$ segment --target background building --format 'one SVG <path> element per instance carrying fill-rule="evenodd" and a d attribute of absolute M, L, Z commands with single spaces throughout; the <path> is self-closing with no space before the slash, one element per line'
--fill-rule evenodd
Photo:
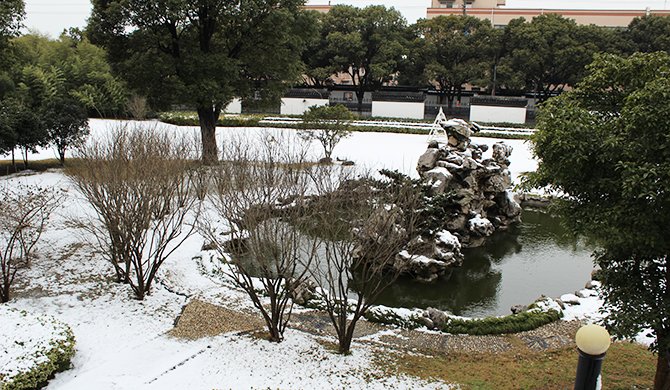
<path fill-rule="evenodd" d="M 505 0 L 432 0 L 431 6 L 427 11 L 428 18 L 444 15 L 461 15 L 465 12 L 468 15 L 488 20 L 495 26 L 506 26 L 511 20 L 521 17 L 529 20 L 536 16 L 552 13 L 561 15 L 567 18 L 573 19 L 579 24 L 593 24 L 608 27 L 627 27 L 634 18 L 650 14 L 665 16 L 670 15 L 670 10 L 632 10 L 572 9 L 505 8 Z M 465 8 L 462 6 L 465 1 Z"/>

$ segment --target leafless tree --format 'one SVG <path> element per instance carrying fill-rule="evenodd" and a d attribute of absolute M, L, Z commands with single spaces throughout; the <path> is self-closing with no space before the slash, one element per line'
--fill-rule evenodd
<path fill-rule="evenodd" d="M 0 193 L 0 268 L 2 279 L 0 283 L 0 302 L 7 302 L 10 298 L 10 289 L 19 270 L 30 265 L 30 259 L 45 228 L 50 215 L 59 204 L 62 198 L 55 190 L 36 186 L 19 185 L 12 188 L 3 188 Z"/>
<path fill-rule="evenodd" d="M 213 216 L 203 219 L 201 226 L 203 235 L 216 245 L 221 256 L 229 262 L 222 268 L 234 284 L 246 292 L 264 319 L 271 341 L 280 342 L 290 318 L 293 305 L 291 295 L 294 288 L 305 281 L 308 267 L 315 252 L 315 242 L 300 230 L 305 210 L 303 205 L 308 192 L 305 158 L 306 153 L 296 138 L 278 132 L 264 137 L 259 140 L 232 140 L 226 143 L 221 163 L 210 170 L 211 188 L 208 198 L 214 211 Z"/>
<path fill-rule="evenodd" d="M 98 223 L 85 223 L 80 225 L 91 233 L 114 268 L 117 281 L 129 284 L 138 300 L 142 300 L 150 291 L 159 269 L 167 257 L 177 249 L 194 231 L 194 223 L 188 223 L 188 218 L 196 218 L 199 211 L 199 202 L 192 190 L 191 181 L 195 156 L 191 148 L 192 144 L 164 129 L 120 126 L 107 139 L 93 140 L 78 149 L 76 156 L 79 160 L 67 171 L 75 185 L 95 210 Z"/>
<path fill-rule="evenodd" d="M 339 175 L 333 175 L 331 167 L 320 166 L 314 170 L 312 176 L 321 193 L 310 203 L 313 229 L 320 238 L 316 259 L 310 269 L 310 274 L 323 288 L 319 291 L 338 338 L 339 353 L 349 354 L 356 325 L 387 287 L 395 282 L 404 269 L 404 263 L 396 260 L 398 255 L 413 235 L 416 224 L 416 214 L 410 210 L 415 210 L 420 198 L 419 191 L 411 186 L 393 188 L 389 185 L 365 176 L 352 180 L 353 171 L 344 171 Z"/>

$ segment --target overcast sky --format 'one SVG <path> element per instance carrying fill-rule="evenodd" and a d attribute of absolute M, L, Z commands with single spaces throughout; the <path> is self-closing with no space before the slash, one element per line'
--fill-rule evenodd
<path fill-rule="evenodd" d="M 38 31 L 56 37 L 65 29 L 72 27 L 84 27 L 91 10 L 90 0 L 25 0 L 26 6 L 26 18 L 24 22 L 26 28 Z M 645 9 L 649 7 L 653 9 L 666 9 L 668 5 L 668 0 L 557 0 L 550 1 L 541 0 L 507 0 L 507 8 L 560 8 L 583 9 L 593 8 L 600 9 Z M 399 9 L 411 23 L 426 16 L 426 9 L 430 4 L 431 0 L 387 0 L 383 1 L 367 0 L 331 0 L 331 4 L 348 4 L 362 6 L 373 4 L 382 4 Z M 309 0 L 307 4 L 328 4 L 328 0 Z"/>

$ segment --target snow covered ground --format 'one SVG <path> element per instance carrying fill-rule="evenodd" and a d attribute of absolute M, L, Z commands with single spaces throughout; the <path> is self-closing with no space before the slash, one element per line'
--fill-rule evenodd
<path fill-rule="evenodd" d="M 193 257 L 199 255 L 204 239 L 196 235 L 190 238 L 163 266 L 159 284 L 145 301 L 133 300 L 129 287 L 111 282 L 112 269 L 96 252 L 79 230 L 68 222 L 75 218 L 84 218 L 90 211 L 64 174 L 57 172 L 2 178 L 0 185 L 33 184 L 58 187 L 67 196 L 62 205 L 52 216 L 39 247 L 39 258 L 35 259 L 31 268 L 22 273 L 16 284 L 18 295 L 6 306 L 39 314 L 49 314 L 70 325 L 75 335 L 77 351 L 73 360 L 74 368 L 58 375 L 49 384 L 49 389 L 118 389 L 305 388 L 448 388 L 444 383 L 429 383 L 403 376 L 387 377 L 372 364 L 373 348 L 366 344 L 356 344 L 352 356 L 340 356 L 328 350 L 312 336 L 295 330 L 289 330 L 283 343 L 275 345 L 251 336 L 232 333 L 190 341 L 177 339 L 166 334 L 172 327 L 183 306 L 193 297 L 240 309 L 248 308 L 250 303 L 241 292 L 232 290 L 219 280 L 210 279 L 198 270 L 198 263 Z"/>
<path fill-rule="evenodd" d="M 0 179 L 0 186 L 21 183 L 59 187 L 66 196 L 62 205 L 54 214 L 39 246 L 39 256 L 31 268 L 22 273 L 16 284 L 18 296 L 7 305 L 11 308 L 24 309 L 36 314 L 49 314 L 70 325 L 77 341 L 77 351 L 73 361 L 74 368 L 58 375 L 49 384 L 49 389 L 145 389 L 276 388 L 448 388 L 443 382 L 429 383 L 405 376 L 386 376 L 373 365 L 373 347 L 363 343 L 354 344 L 352 356 L 340 356 L 329 351 L 312 336 L 296 330 L 289 330 L 283 343 L 272 344 L 248 335 L 231 333 L 192 341 L 177 339 L 166 334 L 187 302 L 195 298 L 237 309 L 250 308 L 250 302 L 243 294 L 200 272 L 197 260 L 204 238 L 194 235 L 168 259 L 161 269 L 159 283 L 145 302 L 132 299 L 129 287 L 111 282 L 111 267 L 105 262 L 80 230 L 68 222 L 75 218 L 84 218 L 92 212 L 61 171 Z M 334 157 L 346 158 L 370 169 L 395 169 L 414 176 L 418 158 L 426 148 L 427 136 L 383 133 L 354 133 L 335 148 Z M 513 177 L 536 168 L 528 143 L 517 140 L 504 140 L 514 148 L 510 167 Z M 569 318 L 593 318 L 601 304 L 597 297 L 588 297 L 581 306 L 568 308 Z M 291 130 L 230 128 L 218 130 L 219 138 L 269 132 L 291 132 Z M 120 122 L 105 120 L 91 120 L 92 137 L 102 137 Z M 163 124 L 157 124 L 177 133 L 192 136 L 198 133 L 198 128 L 180 128 Z M 45 149 L 29 156 L 30 160 L 54 158 L 53 150 Z M 490 145 L 500 140 L 479 137 L 472 142 Z M 317 157 L 320 150 L 314 146 L 313 152 Z"/>
<path fill-rule="evenodd" d="M 349 137 L 344 139 L 336 146 L 332 157 L 351 160 L 357 163 L 360 167 L 372 170 L 386 169 L 397 170 L 403 173 L 417 177 L 416 166 L 418 159 L 427 147 L 428 135 L 366 132 L 355 132 Z M 479 144 L 485 144 L 490 146 L 497 142 L 502 141 L 514 148 L 511 158 L 510 170 L 514 179 L 524 172 L 534 171 L 538 165 L 532 156 L 529 142 L 521 140 L 473 137 L 472 142 Z M 180 127 L 158 122 L 146 122 L 118 121 L 91 119 L 90 124 L 92 137 L 102 137 L 118 126 L 127 125 L 157 126 L 191 138 L 197 137 L 200 129 L 196 127 Z M 285 133 L 291 133 L 295 131 L 272 128 L 221 128 L 216 132 L 221 145 L 227 139 L 253 134 L 266 133 L 272 134 Z M 29 153 L 29 160 L 57 158 L 56 151 L 49 148 L 39 150 L 38 153 Z M 314 144 L 310 149 L 315 159 L 322 156 L 320 147 Z M 490 147 L 487 155 L 491 154 Z"/>

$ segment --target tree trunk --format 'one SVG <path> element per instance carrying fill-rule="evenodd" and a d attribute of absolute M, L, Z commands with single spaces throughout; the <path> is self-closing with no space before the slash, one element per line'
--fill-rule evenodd
<path fill-rule="evenodd" d="M 197 109 L 201 131 L 202 149 L 202 160 L 204 164 L 210 165 L 216 163 L 218 160 L 218 149 L 216 141 L 216 124 L 219 118 L 220 110 L 219 106 L 199 106 Z"/>
<path fill-rule="evenodd" d="M 58 151 L 60 163 L 61 166 L 64 166 L 65 161 L 65 157 L 66 149 L 64 145 L 59 145 L 57 149 L 58 149 Z"/>
<path fill-rule="evenodd" d="M 12 167 L 16 172 L 16 168 L 15 153 L 15 149 L 12 149 L 11 153 L 12 161 Z"/>
<path fill-rule="evenodd" d="M 670 390 L 670 362 L 668 358 L 669 352 L 666 350 L 661 350 L 658 354 L 656 372 L 654 382 L 654 390 Z"/>
<path fill-rule="evenodd" d="M 362 114 L 363 110 L 363 101 L 365 93 L 365 91 L 363 90 L 358 90 L 357 92 L 356 90 L 357 101 L 358 99 L 357 106 L 357 111 L 360 113 L 358 114 Z"/>

